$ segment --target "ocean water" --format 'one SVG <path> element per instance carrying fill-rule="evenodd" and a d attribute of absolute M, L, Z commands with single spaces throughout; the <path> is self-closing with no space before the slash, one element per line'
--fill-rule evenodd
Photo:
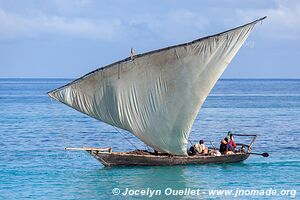
<path fill-rule="evenodd" d="M 227 79 L 219 81 L 207 99 L 196 119 L 191 134 L 190 139 L 193 143 L 201 138 L 207 142 L 212 140 L 218 147 L 220 139 L 224 137 L 228 130 L 238 133 L 250 134 L 254 133 L 259 135 L 254 145 L 253 152 L 269 152 L 269 158 L 252 155 L 244 163 L 229 164 L 159 167 L 124 167 L 106 168 L 84 151 L 65 151 L 63 147 L 113 147 L 113 151 L 125 151 L 135 149 L 115 129 L 108 125 L 90 118 L 68 107 L 49 98 L 45 93 L 72 80 L 65 79 L 0 79 L 0 199 L 133 199 L 233 199 L 300 199 L 300 139 L 300 80 L 241 80 Z M 200 190 L 197 195 L 169 195 L 165 192 L 187 189 Z M 245 191 L 236 198 L 232 195 L 213 195 L 210 190 Z M 126 188 L 140 195 L 113 195 L 112 190 L 117 187 L 121 193 L 125 192 Z M 144 145 L 131 135 L 124 133 L 129 140 L 138 148 L 145 149 Z M 261 197 L 257 195 L 249 196 L 246 190 L 259 190 L 265 192 Z M 142 195 L 141 190 L 158 190 L 155 196 Z M 276 195 L 268 193 L 265 191 L 276 191 Z"/>

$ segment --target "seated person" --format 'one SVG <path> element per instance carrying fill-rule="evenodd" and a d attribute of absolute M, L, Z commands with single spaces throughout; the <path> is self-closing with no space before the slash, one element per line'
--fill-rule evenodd
<path fill-rule="evenodd" d="M 187 151 L 188 155 L 190 155 L 191 156 L 196 155 L 197 152 L 196 151 L 194 146 L 191 146 L 189 150 Z"/>
<path fill-rule="evenodd" d="M 194 147 L 196 151 L 200 154 L 208 154 L 208 148 L 205 146 L 204 141 L 205 140 L 200 140 L 199 143 L 195 144 Z"/>
<path fill-rule="evenodd" d="M 220 146 L 220 150 L 218 150 L 222 153 L 220 154 L 231 154 L 232 152 L 232 148 L 229 143 L 228 140 L 228 139 L 226 136 L 221 142 Z"/>
<path fill-rule="evenodd" d="M 229 144 L 231 148 L 232 151 L 234 151 L 237 146 L 234 141 L 233 135 L 231 132 L 229 135 Z"/>

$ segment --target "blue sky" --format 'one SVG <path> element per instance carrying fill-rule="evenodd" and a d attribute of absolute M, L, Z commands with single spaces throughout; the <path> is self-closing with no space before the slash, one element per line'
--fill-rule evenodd
<path fill-rule="evenodd" d="M 44 0 L 0 0 L 0 77 L 22 77 L 31 78 L 56 77 L 75 78 L 85 74 L 92 70 L 111 63 L 129 56 L 131 47 L 135 48 L 136 54 L 196 39 L 205 36 L 217 33 L 243 24 L 260 17 L 267 15 L 267 20 L 257 26 L 221 78 L 300 78 L 300 1 L 292 0 L 288 1 L 278 0 L 274 1 L 248 0 L 240 1 L 226 0 L 222 1 L 218 0 L 190 0 L 186 1 L 180 0 L 109 0 L 105 1 L 81 0 L 54 0 L 50 1 Z"/>

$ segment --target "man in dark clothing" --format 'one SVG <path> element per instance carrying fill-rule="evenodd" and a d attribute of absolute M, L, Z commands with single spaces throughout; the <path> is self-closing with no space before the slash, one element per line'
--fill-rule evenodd
<path fill-rule="evenodd" d="M 220 150 L 219 151 L 223 154 L 225 154 L 229 151 L 231 151 L 231 147 L 228 142 L 228 138 L 224 138 L 224 140 L 222 140 L 220 146 Z"/>

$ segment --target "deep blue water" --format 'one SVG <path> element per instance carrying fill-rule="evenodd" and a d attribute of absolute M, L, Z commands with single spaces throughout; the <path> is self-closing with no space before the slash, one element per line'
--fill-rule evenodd
<path fill-rule="evenodd" d="M 114 151 L 125 151 L 134 149 L 113 127 L 97 121 L 51 99 L 45 93 L 70 81 L 66 79 L 0 79 L 0 199 L 22 199 L 26 198 L 41 199 L 128 199 L 135 197 L 133 196 L 115 196 L 111 193 L 113 188 L 118 188 L 123 192 L 126 188 L 133 189 L 159 189 L 163 191 L 165 188 L 182 189 L 188 188 L 199 189 L 206 192 L 210 189 L 254 189 L 297 190 L 296 198 L 299 199 L 300 177 L 300 139 L 300 80 L 220 80 L 207 99 L 194 124 L 191 135 L 191 140 L 196 141 L 202 138 L 206 141 L 213 140 L 217 146 L 219 141 L 229 129 L 237 133 L 255 133 L 259 135 L 252 151 L 257 152 L 269 152 L 270 158 L 251 156 L 244 163 L 194 166 L 152 167 L 131 167 L 105 168 L 88 154 L 81 151 L 65 151 L 63 147 L 80 147 L 84 146 L 99 147 L 113 147 Z M 229 199 L 234 197 L 201 195 L 197 196 L 166 196 L 162 194 L 151 199 L 188 199 L 192 198 L 205 199 Z M 273 198 L 287 199 L 292 196 L 252 196 L 252 198 L 260 199 L 264 198 L 268 199 Z M 143 149 L 144 145 L 127 133 L 131 141 L 138 147 Z M 140 199 L 147 196 L 134 196 Z M 241 195 L 241 199 L 250 198 Z"/>

